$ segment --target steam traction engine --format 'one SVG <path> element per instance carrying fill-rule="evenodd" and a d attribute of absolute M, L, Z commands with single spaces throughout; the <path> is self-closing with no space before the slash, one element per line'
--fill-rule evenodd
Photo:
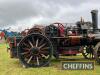
<path fill-rule="evenodd" d="M 54 23 L 47 26 L 37 25 L 30 29 L 27 29 L 21 33 L 21 36 L 17 36 L 12 38 L 13 37 L 9 37 L 10 40 L 13 40 L 11 41 L 9 41 L 10 49 L 10 51 L 15 52 L 14 56 L 12 55 L 10 56 L 19 58 L 20 62 L 22 63 L 24 67 L 38 67 L 45 66 L 49 64 L 52 56 L 53 56 L 57 59 L 60 57 L 58 56 L 71 55 L 75 55 L 79 53 L 82 53 L 85 58 L 89 59 L 93 59 L 95 58 L 98 63 L 100 63 L 99 59 L 100 51 L 99 53 L 100 41 L 100 37 L 99 30 L 97 26 L 97 12 L 98 11 L 94 10 L 90 13 L 92 13 L 92 23 L 90 22 L 84 22 L 82 18 L 81 21 L 80 21 L 76 23 L 76 26 L 71 27 L 70 25 L 68 28 L 67 24 L 65 25 L 61 23 Z M 84 49 L 85 48 L 87 49 Z"/>

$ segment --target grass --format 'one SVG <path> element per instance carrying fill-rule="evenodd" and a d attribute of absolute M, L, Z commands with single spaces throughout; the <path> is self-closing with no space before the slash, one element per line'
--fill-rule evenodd
<path fill-rule="evenodd" d="M 73 70 L 75 71 L 61 70 L 60 68 L 61 66 L 60 67 L 61 63 L 60 60 L 55 60 L 53 59 L 50 66 L 48 67 L 34 68 L 23 68 L 18 59 L 12 59 L 9 57 L 9 53 L 7 53 L 6 46 L 6 44 L 0 44 L 0 75 L 100 75 L 100 66 L 98 65 L 95 66 L 95 70 L 91 71 L 75 70 L 77 71 Z M 86 61 L 90 61 L 85 59 L 84 60 L 83 56 L 77 56 L 71 57 L 73 56 L 67 56 L 69 57 L 65 57 L 67 58 L 62 60 L 68 60 L 68 58 L 75 58 L 77 60 L 84 61 L 82 60 Z"/>

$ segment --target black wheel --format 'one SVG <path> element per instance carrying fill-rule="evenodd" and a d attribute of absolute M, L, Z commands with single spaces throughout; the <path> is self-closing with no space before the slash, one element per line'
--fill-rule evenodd
<path fill-rule="evenodd" d="M 82 55 L 83 55 L 85 59 L 94 59 L 94 46 L 90 45 L 91 46 L 84 46 L 83 48 Z"/>
<path fill-rule="evenodd" d="M 100 64 L 100 42 L 96 44 L 98 45 L 95 46 L 94 52 L 94 55 L 96 62 Z"/>
<path fill-rule="evenodd" d="M 53 50 L 53 48 L 51 43 L 48 38 L 47 38 L 44 36 L 40 34 L 31 34 L 29 35 L 28 35 L 21 40 L 18 47 L 18 55 L 21 62 L 24 66 L 29 67 L 38 67 L 47 66 L 49 63 L 50 62 Z"/>

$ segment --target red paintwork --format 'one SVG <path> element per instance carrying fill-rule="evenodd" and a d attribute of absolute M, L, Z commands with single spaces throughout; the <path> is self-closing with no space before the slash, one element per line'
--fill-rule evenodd
<path fill-rule="evenodd" d="M 63 50 L 62 49 L 61 54 L 76 54 L 81 53 L 77 50 Z"/>
<path fill-rule="evenodd" d="M 80 44 L 80 38 L 78 37 L 71 37 L 71 45 L 76 45 Z"/>
<path fill-rule="evenodd" d="M 54 24 L 58 24 L 58 29 L 61 37 L 64 37 L 65 35 L 65 33 L 63 32 L 65 32 L 63 24 L 61 23 L 55 22 L 57 23 L 52 23 Z"/>

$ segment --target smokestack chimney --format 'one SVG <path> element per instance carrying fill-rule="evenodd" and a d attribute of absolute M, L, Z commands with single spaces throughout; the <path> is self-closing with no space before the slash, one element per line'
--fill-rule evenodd
<path fill-rule="evenodd" d="M 97 31 L 94 29 L 98 29 L 98 10 L 92 10 L 91 13 L 92 17 L 92 21 L 94 32 Z"/>

